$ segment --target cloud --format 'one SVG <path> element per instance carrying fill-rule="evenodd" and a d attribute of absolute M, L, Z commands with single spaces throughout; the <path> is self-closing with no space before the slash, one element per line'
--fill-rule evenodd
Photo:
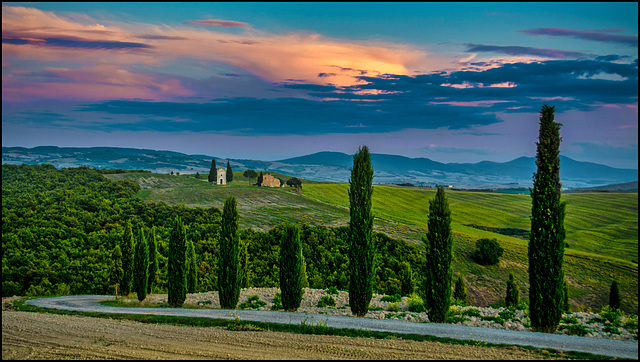
<path fill-rule="evenodd" d="M 555 59 L 560 58 L 578 58 L 586 56 L 585 53 L 570 51 L 555 49 L 548 49 L 532 47 L 514 46 L 501 46 L 487 45 L 468 43 L 470 44 L 465 44 L 467 48 L 466 52 L 476 53 L 483 52 L 487 52 L 517 56 L 524 55 L 531 55 L 540 57 L 553 58 Z"/>
<path fill-rule="evenodd" d="M 184 22 L 184 24 L 188 24 L 205 25 L 216 27 L 243 27 L 241 28 L 251 27 L 251 25 L 247 23 L 235 21 L 220 20 L 210 19 L 204 20 L 189 20 Z"/>
<path fill-rule="evenodd" d="M 541 36 L 543 35 L 555 37 L 571 37 L 577 39 L 610 43 L 614 43 L 634 47 L 638 47 L 638 36 L 608 34 L 604 32 L 588 31 L 581 31 L 562 28 L 535 28 L 537 29 L 520 30 L 519 32 L 529 35 L 536 36 Z M 612 29 L 604 29 L 610 31 Z"/>
<path fill-rule="evenodd" d="M 143 49 L 147 48 L 151 48 L 151 46 L 146 44 L 134 42 L 110 41 L 85 39 L 74 37 L 47 37 L 23 39 L 15 38 L 5 38 L 4 32 L 2 42 L 7 44 L 22 45 L 47 46 L 73 48 L 96 49 L 132 49 L 139 48 Z"/>

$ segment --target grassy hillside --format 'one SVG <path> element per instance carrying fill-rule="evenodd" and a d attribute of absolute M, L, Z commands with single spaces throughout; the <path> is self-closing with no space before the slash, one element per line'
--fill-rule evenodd
<path fill-rule="evenodd" d="M 617 258 L 628 261 L 637 260 L 638 254 L 638 193 L 575 193 L 563 195 L 562 200 L 567 202 L 565 225 L 567 234 L 566 241 L 571 249 L 594 253 Z M 522 236 L 529 230 L 530 222 L 531 197 L 527 195 L 456 191 L 448 191 L 447 195 L 450 204 L 454 230 L 474 235 L 479 233 L 462 227 L 472 225 L 501 232 L 519 230 Z M 373 201 L 374 216 L 414 226 L 424 226 L 427 222 L 428 200 L 434 197 L 436 190 L 426 189 L 403 188 L 388 186 L 374 186 Z M 304 196 L 331 204 L 348 207 L 347 184 L 308 185 L 304 190 Z"/>
<path fill-rule="evenodd" d="M 562 199 L 567 202 L 567 214 L 565 222 L 569 247 L 565 254 L 565 271 L 573 308 L 588 307 L 598 309 L 607 304 L 610 283 L 614 278 L 619 281 L 626 311 L 637 313 L 638 298 L 637 267 L 631 260 L 637 260 L 637 193 L 588 193 L 563 195 Z M 454 250 L 454 275 L 464 274 L 472 302 L 480 306 L 494 304 L 503 299 L 508 275 L 511 271 L 522 284 L 521 294 L 525 301 L 528 296 L 527 252 L 528 238 L 503 235 L 513 233 L 524 235 L 528 231 L 531 200 L 529 195 L 450 191 L 446 193 L 451 207 L 455 235 Z M 234 171 L 234 182 L 225 186 L 214 185 L 192 177 L 137 173 L 106 175 L 114 179 L 131 179 L 142 186 L 138 196 L 147 201 L 162 201 L 171 205 L 182 204 L 193 207 L 222 207 L 227 195 L 234 194 L 238 201 L 241 227 L 267 230 L 284 221 L 298 222 L 331 226 L 346 225 L 348 221 L 348 184 L 303 184 L 303 191 L 300 195 L 288 187 L 278 189 L 250 186 L 248 181 L 237 178 Z M 374 186 L 373 211 L 376 218 L 374 226 L 377 231 L 421 245 L 421 238 L 426 231 L 428 200 L 434 197 L 436 190 L 380 186 Z M 498 265 L 485 267 L 475 263 L 471 257 L 477 239 L 483 237 L 496 238 L 506 251 Z"/>

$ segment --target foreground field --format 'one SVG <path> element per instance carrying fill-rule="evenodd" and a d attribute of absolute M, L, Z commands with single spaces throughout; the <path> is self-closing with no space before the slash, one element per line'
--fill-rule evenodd
<path fill-rule="evenodd" d="M 504 359 L 543 359 L 544 353 L 534 352 L 517 347 L 495 348 L 393 339 L 376 339 L 335 336 L 309 335 L 267 331 L 232 331 L 219 327 L 194 327 L 159 324 L 145 324 L 131 321 L 75 316 L 8 311 L 2 310 L 2 359 L 138 359 L 142 360 L 161 359 L 364 359 Z"/>

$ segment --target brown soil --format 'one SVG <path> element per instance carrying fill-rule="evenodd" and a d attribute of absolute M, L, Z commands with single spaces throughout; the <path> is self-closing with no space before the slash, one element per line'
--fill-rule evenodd
<path fill-rule="evenodd" d="M 310 359 L 524 359 L 543 358 L 544 354 L 532 352 L 518 347 L 496 348 L 401 340 L 396 338 L 378 339 L 310 335 L 265 331 L 231 331 L 221 327 L 195 327 L 160 324 L 145 324 L 137 322 L 79 316 L 47 314 L 2 310 L 2 359 Z"/>

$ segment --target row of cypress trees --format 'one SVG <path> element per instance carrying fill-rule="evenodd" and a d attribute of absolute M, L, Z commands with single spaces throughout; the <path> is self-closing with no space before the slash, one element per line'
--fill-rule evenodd
<path fill-rule="evenodd" d="M 136 292 L 139 302 L 143 301 L 152 291 L 152 287 L 155 282 L 158 269 L 157 246 L 155 234 L 155 227 L 151 229 L 147 239 L 144 234 L 144 230 L 141 229 L 136 242 L 134 246 L 132 229 L 131 224 L 127 223 L 123 237 L 122 244 L 122 248 L 117 244 L 112 253 L 111 279 L 115 285 L 116 290 L 116 299 L 118 294 L 118 286 L 121 286 L 121 295 L 127 295 L 132 291 Z"/>
<path fill-rule="evenodd" d="M 533 330 L 554 332 L 560 320 L 566 298 L 563 269 L 565 203 L 560 200 L 559 150 L 560 140 L 559 131 L 561 124 L 554 121 L 554 108 L 545 104 L 541 111 L 536 160 L 537 170 L 533 177 L 531 227 L 529 247 L 530 314 Z M 362 146 L 355 155 L 348 191 L 350 207 L 349 238 L 350 281 L 349 286 L 349 303 L 354 316 L 365 316 L 372 296 L 375 255 L 373 240 L 372 187 L 373 172 L 368 147 Z M 431 322 L 444 322 L 448 314 L 451 298 L 452 246 L 451 214 L 443 186 L 439 186 L 435 198 L 429 201 L 427 233 L 423 239 L 426 246 L 425 305 Z M 238 215 L 235 197 L 229 195 L 224 205 L 220 235 L 218 288 L 221 308 L 235 308 L 238 302 L 242 276 L 238 230 Z M 283 307 L 293 311 L 301 304 L 304 269 L 298 230 L 293 224 L 284 228 L 280 256 L 280 279 Z M 187 280 L 187 271 L 196 267 L 186 263 L 187 248 L 193 262 L 193 246 L 188 246 L 181 220 L 177 217 L 169 244 L 168 303 L 173 306 L 182 306 L 192 282 Z M 123 261 L 122 294 L 128 294 L 130 271 L 127 266 L 133 261 L 131 229 L 128 225 L 123 242 Z M 510 303 L 518 299 L 514 290 L 515 282 L 510 274 L 507 297 Z M 144 254 L 145 241 L 142 231 L 139 243 L 140 255 Z M 147 279 L 140 271 L 136 280 Z M 144 265 L 143 255 L 138 264 Z M 139 290 L 142 282 L 134 286 Z M 212 172 L 215 167 L 215 159 L 212 163 Z"/>

